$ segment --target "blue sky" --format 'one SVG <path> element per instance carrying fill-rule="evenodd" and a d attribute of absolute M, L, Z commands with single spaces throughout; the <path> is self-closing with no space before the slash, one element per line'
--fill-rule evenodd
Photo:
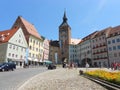
<path fill-rule="evenodd" d="M 0 3 L 0 30 L 6 30 L 11 28 L 16 19 L 19 15 L 34 25 L 38 31 L 40 35 L 41 35 L 49 39 L 50 40 L 58 40 L 58 34 L 59 28 L 58 30 L 59 25 L 62 23 L 63 13 L 64 15 L 64 10 L 66 10 L 66 14 L 68 19 L 68 22 L 71 27 L 71 30 L 72 38 L 78 38 L 82 39 L 84 37 L 97 30 L 101 30 L 111 26 L 114 27 L 120 25 L 120 0 L 1 0 Z"/>

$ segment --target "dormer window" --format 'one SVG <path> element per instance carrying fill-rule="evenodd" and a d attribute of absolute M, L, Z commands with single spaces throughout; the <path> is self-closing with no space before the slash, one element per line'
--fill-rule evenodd
<path fill-rule="evenodd" d="M 10 35 L 10 33 L 7 33 L 7 35 Z"/>

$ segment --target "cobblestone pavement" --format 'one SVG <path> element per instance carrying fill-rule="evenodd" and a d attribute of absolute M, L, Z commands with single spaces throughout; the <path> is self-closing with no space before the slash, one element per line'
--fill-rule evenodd
<path fill-rule="evenodd" d="M 19 88 L 18 90 L 108 90 L 98 84 L 96 84 L 96 83 L 89 80 L 79 75 L 78 71 L 80 70 L 78 69 L 66 69 L 61 68 L 54 70 L 50 70 L 46 72 L 40 74 L 34 77 L 27 81 L 20 87 Z"/>

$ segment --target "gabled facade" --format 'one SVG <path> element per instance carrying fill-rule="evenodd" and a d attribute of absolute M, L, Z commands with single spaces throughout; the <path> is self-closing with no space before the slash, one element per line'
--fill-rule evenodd
<path fill-rule="evenodd" d="M 0 58 L 1 56 L 0 62 L 8 62 L 12 61 L 16 63 L 18 65 L 23 65 L 26 61 L 26 52 L 27 46 L 28 48 L 27 42 L 23 33 L 22 28 L 15 28 L 8 30 L 0 31 L 0 52 L 1 50 L 0 54 Z"/>
<path fill-rule="evenodd" d="M 35 65 L 40 63 L 41 60 L 43 60 L 43 40 L 37 31 L 33 24 L 30 23 L 24 19 L 20 16 L 19 15 L 13 26 L 11 27 L 13 28 L 17 27 L 21 27 L 23 30 L 23 32 L 27 41 L 29 49 L 28 47 L 28 55 L 29 65 L 34 64 L 35 64 Z"/>

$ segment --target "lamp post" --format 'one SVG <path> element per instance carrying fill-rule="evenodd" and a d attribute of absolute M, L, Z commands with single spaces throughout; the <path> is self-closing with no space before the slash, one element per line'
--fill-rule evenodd
<path fill-rule="evenodd" d="M 85 55 L 85 61 L 86 73 L 88 69 L 89 67 L 88 61 L 87 63 L 86 52 Z"/>

